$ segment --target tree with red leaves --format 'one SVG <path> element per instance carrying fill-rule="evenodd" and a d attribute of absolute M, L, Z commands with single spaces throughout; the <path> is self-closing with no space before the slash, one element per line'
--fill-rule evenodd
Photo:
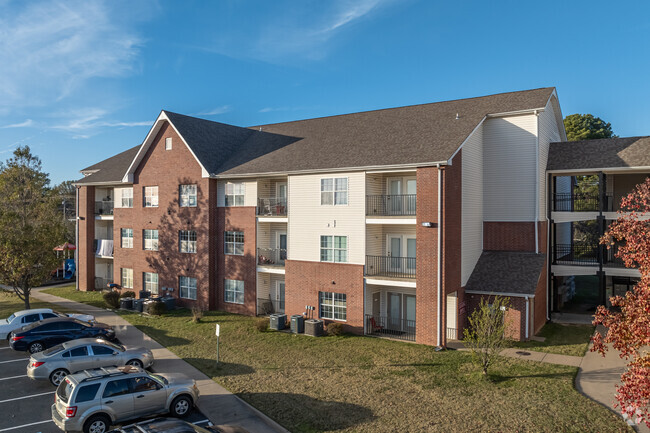
<path fill-rule="evenodd" d="M 619 356 L 628 360 L 627 370 L 621 375 L 622 385 L 617 387 L 616 399 L 623 414 L 628 415 L 639 424 L 643 422 L 650 427 L 650 219 L 647 219 L 650 214 L 650 177 L 627 196 L 622 199 L 618 219 L 611 225 L 600 241 L 609 248 L 616 243 L 618 247 L 617 257 L 623 260 L 626 267 L 635 267 L 640 271 L 641 279 L 634 289 L 627 292 L 624 297 L 614 296 L 610 300 L 613 307 L 618 307 L 618 311 L 599 306 L 595 314 L 594 325 L 603 325 L 607 330 L 605 337 L 597 332 L 592 339 L 593 345 L 592 351 L 597 351 L 604 355 L 608 344 L 620 352 Z"/>

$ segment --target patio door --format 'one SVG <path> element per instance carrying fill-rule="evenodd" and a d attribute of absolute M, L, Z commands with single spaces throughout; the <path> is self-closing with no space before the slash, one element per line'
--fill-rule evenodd
<path fill-rule="evenodd" d="M 389 263 L 389 268 L 391 272 L 408 273 L 413 273 L 416 265 L 416 238 L 412 235 L 390 234 L 387 237 L 387 241 L 388 249 L 387 254 L 390 258 L 388 259 Z"/>
<path fill-rule="evenodd" d="M 416 313 L 416 300 L 415 295 L 411 295 L 393 292 L 388 292 L 388 329 L 398 331 L 413 331 L 415 327 Z"/>
<path fill-rule="evenodd" d="M 395 272 L 401 272 L 402 240 L 402 235 L 388 235 L 388 256 L 390 257 L 389 262 L 389 267 L 390 271 Z"/>
<path fill-rule="evenodd" d="M 412 332 L 415 330 L 416 312 L 416 299 L 415 295 L 409 295 L 403 294 L 404 303 L 404 313 L 403 330 Z"/>
<path fill-rule="evenodd" d="M 286 207 L 287 201 L 287 185 L 286 181 L 281 183 L 277 183 L 276 186 L 276 197 L 278 200 L 278 204 Z"/>
<path fill-rule="evenodd" d="M 402 178 L 394 178 L 392 179 L 388 179 L 388 190 L 389 198 L 388 207 L 389 215 L 400 215 L 402 212 L 402 202 L 401 198 L 402 190 Z"/>
<path fill-rule="evenodd" d="M 279 257 L 282 262 L 287 259 L 287 236 L 286 232 L 280 232 L 277 236 L 277 245 L 279 249 Z"/>
<path fill-rule="evenodd" d="M 275 300 L 274 298 L 275 303 L 274 310 L 278 313 L 285 313 L 285 281 L 276 281 Z"/>
<path fill-rule="evenodd" d="M 416 215 L 416 199 L 417 189 L 416 178 L 405 178 L 406 188 L 405 192 L 406 196 L 404 202 L 405 210 L 405 214 L 410 215 Z"/>

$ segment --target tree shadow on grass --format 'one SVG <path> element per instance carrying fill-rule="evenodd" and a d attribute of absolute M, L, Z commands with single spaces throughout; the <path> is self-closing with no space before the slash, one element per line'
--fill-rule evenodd
<path fill-rule="evenodd" d="M 217 379 L 221 377 L 252 374 L 256 371 L 253 367 L 243 364 L 224 362 L 217 363 L 216 359 L 200 358 L 182 358 L 208 376 Z"/>
<path fill-rule="evenodd" d="M 162 329 L 149 326 L 145 325 L 137 325 L 137 328 L 145 334 L 152 338 L 160 344 L 165 347 L 176 346 L 181 346 L 189 344 L 191 341 L 185 338 L 173 336 L 169 335 L 167 331 Z"/>
<path fill-rule="evenodd" d="M 355 404 L 344 402 L 317 399 L 307 395 L 291 393 L 239 393 L 238 396 L 264 412 L 291 431 L 300 432 L 330 431 L 348 429 L 373 420 L 376 418 L 371 409 Z"/>

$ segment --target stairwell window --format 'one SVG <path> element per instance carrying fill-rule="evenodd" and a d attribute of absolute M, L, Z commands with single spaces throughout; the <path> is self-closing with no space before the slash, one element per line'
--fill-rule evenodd
<path fill-rule="evenodd" d="M 127 228 L 122 228 L 121 231 L 121 247 L 124 248 L 133 248 L 133 229 Z"/>
<path fill-rule="evenodd" d="M 196 300 L 197 280 L 198 279 L 184 276 L 179 276 L 179 297 L 187 299 Z"/>
<path fill-rule="evenodd" d="M 143 236 L 144 244 L 143 246 L 144 250 L 154 251 L 158 251 L 158 230 L 149 229 L 145 229 L 143 232 Z"/>
<path fill-rule="evenodd" d="M 347 263 L 348 249 L 348 236 L 320 236 L 320 258 L 322 262 L 328 262 Z"/>
<path fill-rule="evenodd" d="M 158 186 L 153 186 L 151 187 L 144 187 L 144 207 L 158 207 Z"/>
<path fill-rule="evenodd" d="M 235 183 L 228 182 L 225 186 L 225 206 L 244 206 L 245 192 L 245 186 L 243 182 Z"/>
<path fill-rule="evenodd" d="M 167 137 L 166 139 L 165 137 L 165 150 L 172 150 L 172 139 L 171 137 Z"/>
<path fill-rule="evenodd" d="M 179 232 L 179 236 L 180 252 L 185 253 L 196 253 L 197 247 L 197 236 L 195 231 L 181 230 Z"/>
<path fill-rule="evenodd" d="M 133 206 L 133 188 L 123 188 L 121 192 L 121 207 L 124 208 L 132 208 Z"/>
<path fill-rule="evenodd" d="M 244 304 L 244 282 L 240 280 L 235 280 L 225 279 L 224 290 L 224 300 L 229 303 Z"/>
<path fill-rule="evenodd" d="M 341 178 L 327 178 L 321 179 L 321 205 L 348 205 L 348 178 L 343 177 Z"/>
<path fill-rule="evenodd" d="M 347 315 L 346 294 L 335 293 L 331 292 L 319 292 L 319 312 L 320 318 L 327 319 L 346 321 Z"/>
<path fill-rule="evenodd" d="M 159 292 L 159 287 L 158 283 L 159 281 L 157 273 L 143 272 L 143 283 L 144 290 L 157 295 Z"/>
<path fill-rule="evenodd" d="M 244 255 L 244 233 L 237 231 L 226 231 L 224 236 L 225 242 L 224 253 L 227 255 Z"/>
<path fill-rule="evenodd" d="M 180 195 L 179 202 L 181 207 L 197 207 L 197 185 L 180 185 Z"/>
<path fill-rule="evenodd" d="M 121 268 L 121 287 L 127 289 L 132 289 L 133 287 L 133 269 L 129 268 Z"/>

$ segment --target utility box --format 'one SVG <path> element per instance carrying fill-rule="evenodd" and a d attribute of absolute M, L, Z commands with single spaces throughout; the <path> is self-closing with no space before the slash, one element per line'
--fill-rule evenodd
<path fill-rule="evenodd" d="M 281 330 L 285 329 L 286 319 L 287 316 L 284 314 L 271 314 L 270 317 L 270 329 L 277 330 Z"/>
<path fill-rule="evenodd" d="M 304 331 L 305 335 L 316 336 L 321 336 L 323 333 L 324 324 L 323 320 L 314 319 L 310 319 L 305 321 L 305 327 Z"/>
<path fill-rule="evenodd" d="M 304 331 L 304 317 L 301 315 L 292 315 L 291 318 L 291 332 L 294 333 L 303 333 Z"/>

